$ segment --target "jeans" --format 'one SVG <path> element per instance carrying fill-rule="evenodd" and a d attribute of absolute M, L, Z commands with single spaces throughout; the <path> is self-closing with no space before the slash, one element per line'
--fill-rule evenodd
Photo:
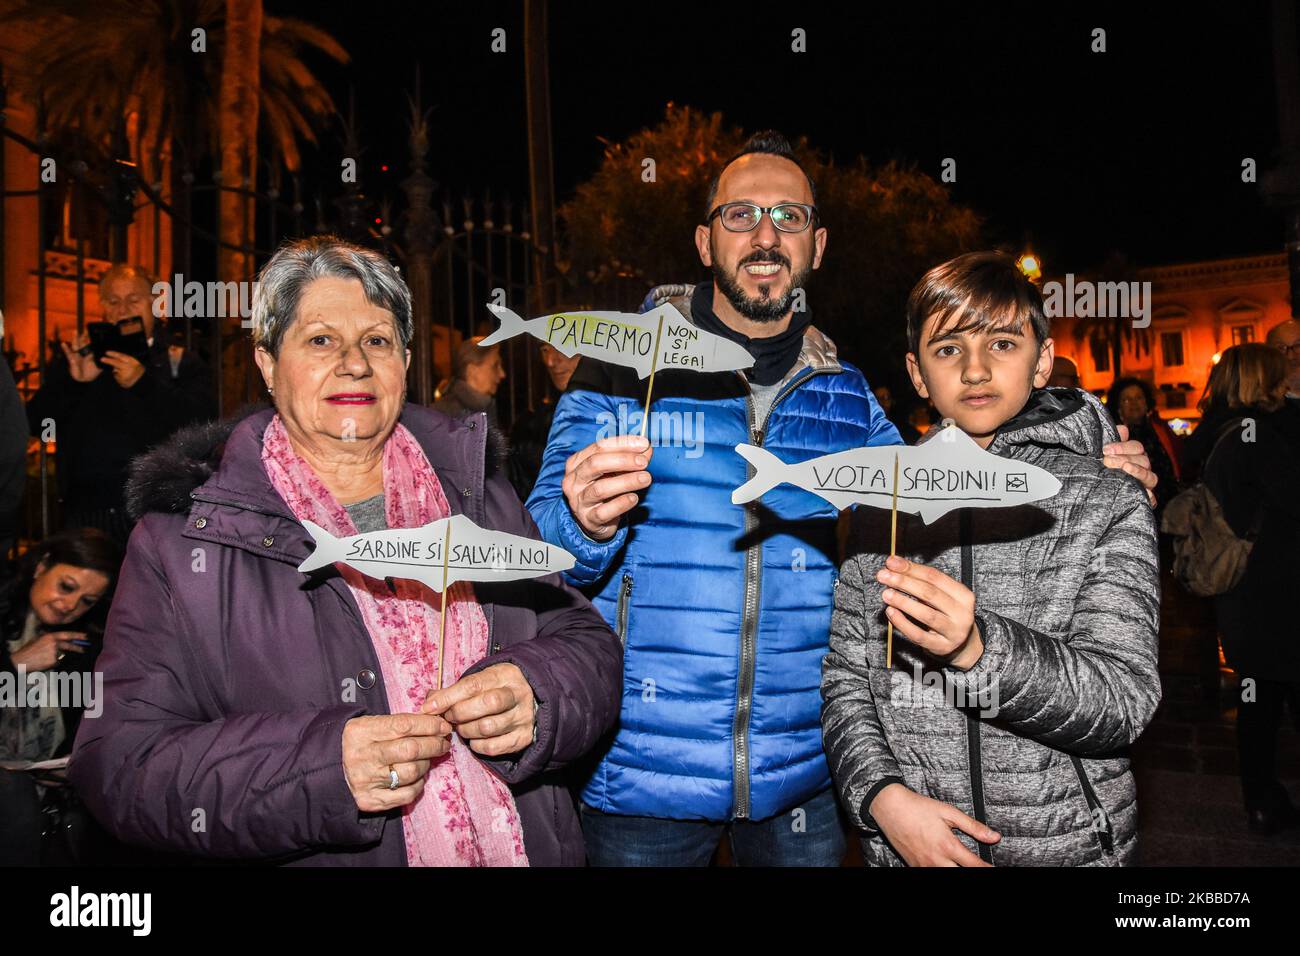
<path fill-rule="evenodd" d="M 603 813 L 582 803 L 580 811 L 588 862 L 593 866 L 663 867 L 674 866 L 708 866 L 724 830 L 728 834 L 734 859 L 739 866 L 806 866 L 833 867 L 840 866 L 847 848 L 834 788 L 829 788 L 799 805 L 765 820 L 708 821 L 704 820 L 674 820 Z"/>

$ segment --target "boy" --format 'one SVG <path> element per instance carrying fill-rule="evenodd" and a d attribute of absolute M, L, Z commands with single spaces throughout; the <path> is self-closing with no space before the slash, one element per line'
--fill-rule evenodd
<path fill-rule="evenodd" d="M 1161 696 L 1157 668 L 1159 594 L 1156 533 L 1151 510 L 1139 482 L 1102 464 L 1101 447 L 1111 439 L 1109 420 L 1094 396 L 1072 389 L 1045 389 L 1055 357 L 1040 293 L 1004 255 L 979 251 L 930 269 L 908 297 L 908 368 L 917 392 L 988 451 L 1045 468 L 1063 482 L 1054 498 L 1014 508 L 960 510 L 926 526 L 916 517 L 898 514 L 898 557 L 885 559 L 890 514 L 878 508 L 855 508 L 847 559 L 842 565 L 822 683 L 824 747 L 845 808 L 864 831 L 864 853 L 869 865 L 1128 865 L 1135 859 L 1137 811 L 1126 749 L 1146 727 Z M 885 669 L 886 620 L 894 624 L 893 669 Z M 943 440 L 939 426 L 926 439 Z"/>

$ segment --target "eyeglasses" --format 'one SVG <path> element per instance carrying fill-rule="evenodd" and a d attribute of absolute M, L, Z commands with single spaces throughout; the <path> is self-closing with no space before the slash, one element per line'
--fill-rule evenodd
<path fill-rule="evenodd" d="M 1297 342 L 1289 344 L 1280 344 L 1276 345 L 1276 348 L 1289 358 L 1293 352 L 1300 351 L 1300 342 Z"/>
<path fill-rule="evenodd" d="M 720 205 L 709 214 L 706 223 L 710 223 L 716 218 L 720 218 L 725 229 L 734 232 L 748 232 L 756 228 L 764 214 L 768 215 L 777 230 L 787 233 L 798 233 L 806 230 L 817 214 L 815 206 L 799 203 L 783 203 L 770 207 L 762 207 L 756 204 L 744 202 L 733 202 Z"/>

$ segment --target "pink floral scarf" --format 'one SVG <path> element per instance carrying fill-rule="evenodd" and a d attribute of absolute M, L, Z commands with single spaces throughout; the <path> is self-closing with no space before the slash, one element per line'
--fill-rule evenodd
<path fill-rule="evenodd" d="M 420 797 L 403 809 L 402 820 L 409 866 L 528 866 L 519 817 L 510 789 L 476 757 L 459 735 L 453 734 L 451 752 L 433 762 Z M 395 579 L 396 594 L 386 584 L 340 564 L 338 568 L 356 600 L 381 666 L 391 713 L 419 711 L 426 693 L 436 685 L 439 650 L 436 645 L 442 598 L 426 586 L 413 580 Z M 410 432 L 399 423 L 382 450 L 386 517 L 389 528 L 413 528 L 450 515 L 449 505 L 435 472 Z M 271 483 L 298 520 L 309 519 L 339 537 L 358 533 L 350 517 L 291 444 L 278 414 L 264 432 L 262 459 Z M 450 601 L 446 617 L 444 687 L 455 682 L 466 669 L 487 655 L 488 621 L 469 582 L 458 582 L 449 589 Z"/>

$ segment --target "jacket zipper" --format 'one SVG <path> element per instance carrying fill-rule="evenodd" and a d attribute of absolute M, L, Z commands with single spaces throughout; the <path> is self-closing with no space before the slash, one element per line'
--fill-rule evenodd
<path fill-rule="evenodd" d="M 759 605 L 761 596 L 761 569 L 762 547 L 761 541 L 750 546 L 746 553 L 746 575 L 741 634 L 740 663 L 735 714 L 733 726 L 733 770 L 734 818 L 747 819 L 750 813 L 750 775 L 749 722 L 752 705 Z M 752 394 L 742 373 L 737 372 L 746 386 L 746 401 L 751 443 L 762 448 L 765 433 L 756 421 Z M 776 395 L 762 423 L 764 427 L 779 403 L 797 387 L 816 375 L 832 371 L 813 369 L 810 374 L 797 376 L 787 387 Z M 752 533 L 757 523 L 753 515 L 754 505 L 746 505 L 744 512 L 744 530 L 746 538 Z M 752 469 L 747 465 L 747 471 L 752 478 Z"/>
<path fill-rule="evenodd" d="M 986 807 L 982 776 L 981 721 L 967 710 L 968 751 L 973 811 L 974 818 L 987 826 Z M 961 510 L 960 515 L 961 567 L 962 584 L 973 591 L 973 551 L 970 510 Z M 992 846 L 976 840 L 980 858 L 987 863 L 993 863 Z"/>
<path fill-rule="evenodd" d="M 625 572 L 622 576 L 622 582 L 616 610 L 616 630 L 624 650 L 626 652 L 628 613 L 631 593 L 633 585 L 633 577 Z"/>
<path fill-rule="evenodd" d="M 1108 857 L 1114 857 L 1113 833 L 1110 818 L 1105 812 L 1087 776 L 1081 760 L 1077 755 L 1071 755 L 1070 759 L 1079 778 L 1085 800 L 1089 806 L 1091 820 L 1090 825 L 1097 833 L 1104 854 Z M 1104 827 L 1098 827 L 1098 816 L 1099 812 Z"/>

